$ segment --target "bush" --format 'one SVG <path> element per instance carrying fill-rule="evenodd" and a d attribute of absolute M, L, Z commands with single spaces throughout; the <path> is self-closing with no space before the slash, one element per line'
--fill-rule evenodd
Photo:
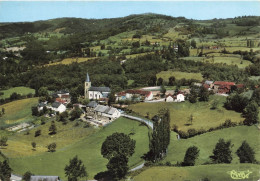
<path fill-rule="evenodd" d="M 37 137 L 41 135 L 41 130 L 40 129 L 36 131 L 35 132 L 35 137 Z"/>
<path fill-rule="evenodd" d="M 57 146 L 55 142 L 52 143 L 47 146 L 48 150 L 48 152 L 55 152 L 56 150 L 56 146 Z"/>
<path fill-rule="evenodd" d="M 199 151 L 200 151 L 196 146 L 192 146 L 188 148 L 185 155 L 184 160 L 182 164 L 184 166 L 193 166 L 195 165 L 195 161 L 198 157 L 199 155 Z"/>

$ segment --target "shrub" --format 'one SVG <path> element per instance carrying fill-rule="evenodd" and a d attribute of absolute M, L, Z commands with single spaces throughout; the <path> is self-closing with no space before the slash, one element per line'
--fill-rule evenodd
<path fill-rule="evenodd" d="M 52 143 L 47 146 L 48 150 L 48 152 L 55 152 L 56 150 L 56 146 L 57 146 L 55 142 Z"/>
<path fill-rule="evenodd" d="M 37 137 L 41 135 L 41 130 L 40 129 L 36 131 L 35 132 L 35 137 Z"/>

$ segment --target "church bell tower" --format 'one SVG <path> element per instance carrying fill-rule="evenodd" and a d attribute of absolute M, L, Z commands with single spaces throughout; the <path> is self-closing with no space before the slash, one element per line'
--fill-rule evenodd
<path fill-rule="evenodd" d="M 85 98 L 89 98 L 89 90 L 91 86 L 91 82 L 89 76 L 89 75 L 87 72 L 85 84 L 85 89 L 84 94 Z"/>

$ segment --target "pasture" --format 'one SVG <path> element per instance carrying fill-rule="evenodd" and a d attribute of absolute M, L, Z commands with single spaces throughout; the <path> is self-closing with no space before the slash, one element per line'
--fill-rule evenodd
<path fill-rule="evenodd" d="M 105 141 L 106 137 L 110 135 L 115 132 L 122 132 L 126 134 L 134 133 L 131 136 L 132 139 L 136 140 L 136 146 L 134 155 L 130 158 L 128 164 L 130 167 L 134 166 L 142 161 L 141 156 L 148 151 L 148 128 L 142 125 L 138 122 L 123 118 L 119 118 L 113 122 L 113 123 L 86 137 L 62 148 L 57 144 L 57 151 L 53 153 L 46 152 L 38 155 L 32 156 L 28 156 L 12 158 L 9 159 L 12 169 L 14 170 L 13 173 L 22 174 L 29 170 L 33 173 L 39 175 L 57 175 L 61 176 L 61 179 L 65 180 L 64 169 L 65 165 L 69 163 L 69 159 L 73 158 L 77 154 L 78 158 L 82 160 L 84 164 L 89 175 L 88 179 L 93 179 L 94 175 L 102 171 L 106 170 L 107 159 L 103 158 L 101 154 L 101 144 Z"/>
<path fill-rule="evenodd" d="M 0 106 L 0 111 L 3 107 L 5 109 L 5 113 L 1 118 L 0 116 L 0 121 L 1 125 L 6 125 L 25 122 L 29 122 L 34 120 L 35 119 L 31 114 L 31 107 L 37 105 L 38 101 L 38 98 L 27 98 L 29 99 L 24 99 L 11 102 Z"/>
<path fill-rule="evenodd" d="M 171 123 L 170 123 L 173 128 L 173 125 L 177 125 L 179 130 L 186 131 L 192 128 L 197 129 L 203 129 L 207 130 L 212 127 L 216 127 L 223 123 L 228 119 L 231 119 L 232 122 L 236 122 L 238 123 L 244 120 L 241 116 L 241 114 L 230 110 L 226 110 L 223 106 L 224 101 L 225 103 L 226 98 L 222 96 L 216 95 L 211 95 L 209 101 L 210 102 L 198 102 L 193 104 L 188 101 L 183 102 L 179 103 L 169 102 L 147 103 L 143 103 L 133 104 L 129 106 L 131 110 L 142 116 L 146 116 L 148 111 L 150 114 L 150 118 L 157 114 L 158 110 L 164 108 L 168 108 L 170 112 Z M 217 109 L 213 110 L 211 108 L 214 101 L 218 103 Z M 189 125 L 189 117 L 192 115 L 193 118 L 192 125 Z"/>
<path fill-rule="evenodd" d="M 197 146 L 200 150 L 200 155 L 196 161 L 196 165 L 200 165 L 210 161 L 209 156 L 211 155 L 214 148 L 219 139 L 222 138 L 225 140 L 231 140 L 232 146 L 231 151 L 232 149 L 232 164 L 239 164 L 239 158 L 235 153 L 244 140 L 246 140 L 250 146 L 254 149 L 256 158 L 258 160 L 260 160 L 260 146 L 258 142 L 259 140 L 254 138 L 259 137 L 259 129 L 255 126 L 236 126 L 238 127 L 227 128 L 210 132 L 204 133 L 204 134 L 193 137 L 187 139 L 183 139 L 177 140 L 176 133 L 171 131 L 171 139 L 170 144 L 168 148 L 168 153 L 166 158 L 162 162 L 166 163 L 167 161 L 173 164 L 179 163 L 183 161 L 187 148 L 191 146 Z"/>
<path fill-rule="evenodd" d="M 259 173 L 260 165 L 252 164 L 219 164 L 215 165 L 204 165 L 189 167 L 174 167 L 158 166 L 149 168 L 145 170 L 138 175 L 132 178 L 134 179 L 131 180 L 138 181 L 143 181 L 145 177 L 145 181 L 166 181 L 170 180 L 187 181 L 197 181 L 202 179 L 207 178 L 211 181 L 230 181 L 234 180 L 231 177 L 230 173 L 232 170 L 239 171 L 248 171 L 252 172 L 249 176 L 250 181 L 251 180 L 258 180 L 259 178 Z"/>
<path fill-rule="evenodd" d="M 49 66 L 61 64 L 65 64 L 66 65 L 71 64 L 75 62 L 79 63 L 87 61 L 93 59 L 97 58 L 96 57 L 86 58 L 80 57 L 76 57 L 78 58 L 66 58 L 61 61 L 48 64 L 46 65 Z"/>
<path fill-rule="evenodd" d="M 168 82 L 169 78 L 172 76 L 176 77 L 174 78 L 178 80 L 185 78 L 186 79 L 195 79 L 202 82 L 203 78 L 201 73 L 192 73 L 176 71 L 172 70 L 167 70 L 169 71 L 163 71 L 159 72 L 156 76 L 158 78 L 156 79 L 161 78 L 166 82 Z"/>
<path fill-rule="evenodd" d="M 13 87 L 15 88 L 11 88 L 6 90 L 0 90 L 0 92 L 3 92 L 4 94 L 0 96 L 0 100 L 1 99 L 9 98 L 12 93 L 16 92 L 17 94 L 26 95 L 30 93 L 35 94 L 35 90 L 27 87 Z"/>

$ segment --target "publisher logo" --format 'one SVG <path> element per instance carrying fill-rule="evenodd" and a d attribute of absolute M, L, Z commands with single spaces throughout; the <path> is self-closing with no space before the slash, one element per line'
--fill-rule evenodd
<path fill-rule="evenodd" d="M 232 179 L 248 179 L 250 174 L 252 173 L 252 172 L 248 170 L 246 171 L 239 171 L 233 170 L 228 172 L 227 172 L 230 176 Z"/>

